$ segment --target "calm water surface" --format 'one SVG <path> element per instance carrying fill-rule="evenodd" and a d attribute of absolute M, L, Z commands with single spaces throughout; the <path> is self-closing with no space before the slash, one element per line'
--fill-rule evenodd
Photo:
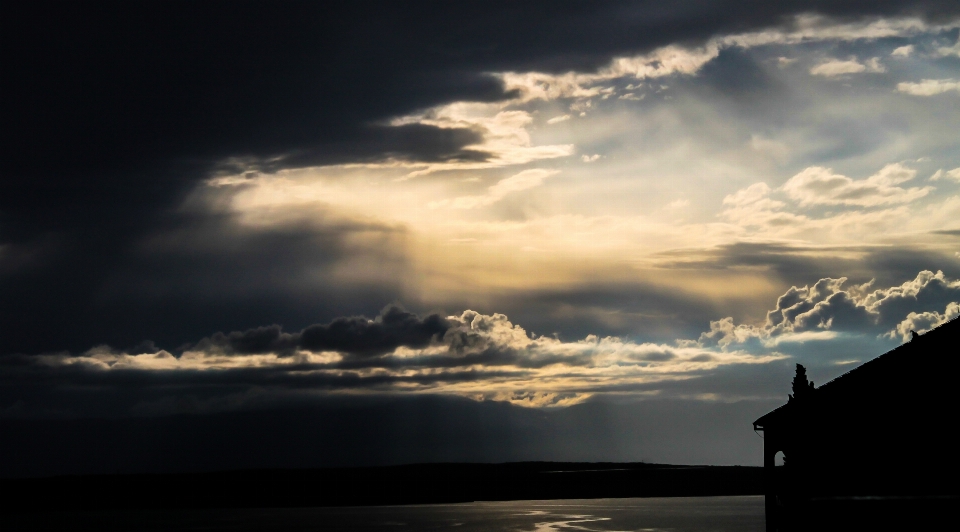
<path fill-rule="evenodd" d="M 66 530 L 134 531 L 267 531 L 423 531 L 450 530 L 459 532 L 504 531 L 545 532 L 552 531 L 743 532 L 763 531 L 763 497 L 697 497 L 693 498 L 657 498 L 488 502 L 438 505 L 332 508 L 255 509 L 100 512 L 74 512 L 31 517 L 30 528 Z"/>

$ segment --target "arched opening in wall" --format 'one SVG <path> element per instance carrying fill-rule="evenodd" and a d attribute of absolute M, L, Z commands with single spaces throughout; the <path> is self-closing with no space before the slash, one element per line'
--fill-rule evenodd
<path fill-rule="evenodd" d="M 784 505 L 783 495 L 789 483 L 787 476 L 789 472 L 783 467 L 785 464 L 785 452 L 779 451 L 774 454 L 774 468 L 772 472 L 772 477 L 773 483 L 771 487 L 776 494 L 776 503 L 778 507 Z"/>

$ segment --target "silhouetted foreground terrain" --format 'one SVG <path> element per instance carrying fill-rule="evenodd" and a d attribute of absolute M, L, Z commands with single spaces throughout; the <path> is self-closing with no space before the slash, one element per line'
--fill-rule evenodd
<path fill-rule="evenodd" d="M 74 476 L 2 480 L 0 486 L 7 495 L 2 501 L 7 510 L 32 511 L 47 509 L 190 508 L 333 506 L 418 504 L 480 501 L 672 496 L 752 495 L 762 493 L 762 468 L 756 467 L 722 466 L 680 466 L 637 463 L 577 463 L 527 462 L 500 464 L 426 464 L 385 467 L 296 470 L 254 470 L 191 474 Z"/>
<path fill-rule="evenodd" d="M 807 500 L 803 505 L 791 508 L 791 512 L 777 525 L 776 531 L 793 532 L 848 532 L 861 530 L 873 532 L 886 532 L 947 530 L 955 528 L 957 509 L 960 508 L 960 497 L 950 495 L 932 496 L 874 496 L 852 497 L 826 497 Z"/>

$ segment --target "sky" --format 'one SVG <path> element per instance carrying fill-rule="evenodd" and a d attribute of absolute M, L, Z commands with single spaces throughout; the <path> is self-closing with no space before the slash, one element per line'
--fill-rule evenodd
<path fill-rule="evenodd" d="M 954 2 L 698 2 L 284 2 L 5 3 L 2 8 L 2 155 L 0 167 L 0 426 L 7 426 L 0 475 L 373 465 L 436 461 L 581 460 L 760 465 L 762 439 L 750 429 L 752 420 L 785 401 L 797 362 L 818 385 L 960 314 L 960 5 Z"/>

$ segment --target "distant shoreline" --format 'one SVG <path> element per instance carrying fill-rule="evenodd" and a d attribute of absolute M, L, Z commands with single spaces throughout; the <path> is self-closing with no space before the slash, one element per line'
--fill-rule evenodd
<path fill-rule="evenodd" d="M 750 466 L 695 466 L 637 463 L 518 462 L 495 464 L 457 463 L 426 464 L 374 467 L 281 470 L 245 470 L 199 473 L 159 474 L 93 475 L 10 479 L 0 480 L 0 488 L 13 496 L 5 497 L 2 506 L 5 511 L 129 509 L 345 506 L 370 506 L 453 503 L 484 501 L 743 495 L 762 495 L 762 468 Z"/>

